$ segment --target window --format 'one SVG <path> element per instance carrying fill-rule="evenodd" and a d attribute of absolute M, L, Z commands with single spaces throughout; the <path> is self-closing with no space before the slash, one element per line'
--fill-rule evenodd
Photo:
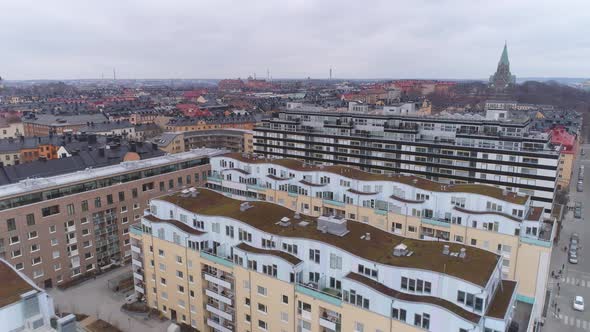
<path fill-rule="evenodd" d="M 51 225 L 50 227 L 49 225 L 49 232 L 51 233 L 55 233 L 56 231 L 56 227 L 55 225 Z"/>
<path fill-rule="evenodd" d="M 266 288 L 261 286 L 257 286 L 257 292 L 258 294 L 263 296 L 267 296 L 267 290 Z"/>
<path fill-rule="evenodd" d="M 369 277 L 373 278 L 377 278 L 378 276 L 378 271 L 374 269 L 367 267 L 364 266 L 360 264 L 358 266 L 358 273 L 363 274 Z"/>
<path fill-rule="evenodd" d="M 267 313 L 267 306 L 261 303 L 258 303 L 258 311 L 263 313 Z"/>
<path fill-rule="evenodd" d="M 282 302 L 283 304 L 287 304 L 289 303 L 289 299 L 287 295 L 282 295 Z"/>
<path fill-rule="evenodd" d="M 309 259 L 315 262 L 316 263 L 320 263 L 320 251 L 317 249 L 309 249 Z"/>
<path fill-rule="evenodd" d="M 364 332 L 364 324 L 360 322 L 356 322 L 355 320 L 354 327 L 354 331 L 357 332 Z"/>
<path fill-rule="evenodd" d="M 138 192 L 137 188 L 133 188 L 132 191 L 132 198 L 137 198 L 138 196 Z"/>
<path fill-rule="evenodd" d="M 85 200 L 81 202 L 81 208 L 83 212 L 84 212 L 88 211 L 89 207 L 88 206 L 88 202 L 89 201 Z"/>
<path fill-rule="evenodd" d="M 42 208 L 42 216 L 45 217 L 60 213 L 59 212 L 59 205 L 53 205 L 55 206 L 51 206 Z"/>
<path fill-rule="evenodd" d="M 266 322 L 262 320 L 258 320 L 258 324 L 259 328 L 264 329 L 262 330 L 267 330 L 268 326 Z"/>
<path fill-rule="evenodd" d="M 14 218 L 11 218 L 6 220 L 7 228 L 8 231 L 15 231 L 16 229 L 16 222 Z"/>
<path fill-rule="evenodd" d="M 26 217 L 26 221 L 28 226 L 32 226 L 35 225 L 35 218 L 34 214 L 27 214 Z M 73 208 L 73 205 L 72 206 Z"/>
<path fill-rule="evenodd" d="M 125 200 L 125 192 L 121 191 L 119 193 L 118 191 L 118 196 L 119 202 L 121 202 Z"/>
<path fill-rule="evenodd" d="M 430 315 L 426 313 L 421 314 L 423 315 L 417 314 L 415 314 L 415 316 L 414 325 L 420 327 L 427 330 L 429 329 L 430 319 Z"/>
<path fill-rule="evenodd" d="M 106 196 L 107 200 L 107 204 L 110 205 L 114 203 L 113 196 L 112 194 L 109 194 Z"/>
<path fill-rule="evenodd" d="M 245 298 L 245 300 L 244 305 L 246 306 L 250 306 L 251 300 L 250 302 L 250 298 Z"/>
<path fill-rule="evenodd" d="M 286 322 L 288 322 L 289 318 L 288 317 L 288 313 L 284 312 L 281 312 L 281 321 Z"/>
<path fill-rule="evenodd" d="M 12 236 L 11 238 L 10 236 L 9 243 L 11 245 L 16 244 L 20 242 L 20 240 L 19 236 Z"/>
<path fill-rule="evenodd" d="M 402 321 L 406 321 L 406 311 L 405 309 L 397 308 L 392 308 L 392 318 Z"/>
<path fill-rule="evenodd" d="M 331 253 L 330 256 L 330 268 L 333 269 L 341 270 L 342 268 L 342 257 L 339 256 L 335 254 Z"/>
<path fill-rule="evenodd" d="M 42 261 L 41 257 L 36 257 L 32 259 L 32 265 L 37 265 L 42 263 Z"/>
<path fill-rule="evenodd" d="M 39 244 L 35 244 L 31 245 L 30 253 L 31 252 L 35 252 L 40 250 L 40 248 Z"/>

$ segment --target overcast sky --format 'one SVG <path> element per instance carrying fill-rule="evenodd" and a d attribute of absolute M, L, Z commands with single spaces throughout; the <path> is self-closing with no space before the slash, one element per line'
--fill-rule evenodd
<path fill-rule="evenodd" d="M 254 73 L 265 78 L 267 67 L 275 78 L 327 77 L 331 66 L 335 78 L 487 78 L 496 68 L 504 42 L 508 41 L 511 70 L 516 76 L 590 77 L 590 1 L 545 1 L 437 0 L 419 1 L 321 0 L 311 1 L 295 0 L 177 1 L 119 0 L 79 1 L 0 0 L 0 75 L 8 79 L 62 79 L 111 77 L 114 66 L 119 78 L 244 78 Z"/>

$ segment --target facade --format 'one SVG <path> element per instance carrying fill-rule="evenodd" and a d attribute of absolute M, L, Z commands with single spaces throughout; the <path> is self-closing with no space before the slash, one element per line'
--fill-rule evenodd
<path fill-rule="evenodd" d="M 254 152 L 269 158 L 293 158 L 303 160 L 310 164 L 336 164 L 356 167 L 369 172 L 383 174 L 408 174 L 420 176 L 434 181 L 452 184 L 467 183 L 477 183 L 493 185 L 514 192 L 532 196 L 532 205 L 543 207 L 548 215 L 551 209 L 556 183 L 559 153 L 551 143 L 550 134 L 530 131 L 530 118 L 513 118 L 508 111 L 488 110 L 485 117 L 477 115 L 448 115 L 430 116 L 390 115 L 376 111 L 364 114 L 344 112 L 286 110 L 279 113 L 277 118 L 268 119 L 255 128 Z"/>
<path fill-rule="evenodd" d="M 505 44 L 503 50 L 500 60 L 497 67 L 497 71 L 490 77 L 489 83 L 490 87 L 498 91 L 501 91 L 507 88 L 516 83 L 516 77 L 510 73 L 510 65 L 508 57 L 507 44 Z"/>
<path fill-rule="evenodd" d="M 218 129 L 216 130 L 203 130 L 187 132 L 169 133 L 164 133 L 151 141 L 158 144 L 159 148 L 168 153 L 176 153 L 202 147 L 222 149 L 235 152 L 253 153 L 253 131 L 237 129 Z"/>
<path fill-rule="evenodd" d="M 167 192 L 203 183 L 209 170 L 209 158 L 219 150 L 201 149 L 173 155 L 120 163 L 110 166 L 86 169 L 54 176 L 25 179 L 15 183 L 0 186 L 0 254 L 19 271 L 31 278 L 35 284 L 44 287 L 51 287 L 83 275 L 129 259 L 131 254 L 128 234 L 130 225 L 138 221 L 148 200 Z"/>
<path fill-rule="evenodd" d="M 36 286 L 31 280 L 21 273 L 16 270 L 6 261 L 0 259 L 0 319 L 2 331 L 21 331 L 25 332 L 40 331 L 48 332 L 55 331 L 51 326 L 50 319 L 55 316 L 53 301 L 51 297 L 44 291 Z M 75 324 L 75 320 L 71 323 Z"/>
<path fill-rule="evenodd" d="M 368 173 L 340 166 L 312 167 L 295 160 L 269 160 L 241 154 L 233 153 L 211 158 L 212 176 L 208 178 L 208 187 L 235 197 L 273 202 L 300 213 L 313 216 L 332 215 L 367 224 L 387 232 L 410 238 L 460 243 L 503 254 L 502 278 L 519 281 L 518 299 L 527 303 L 543 303 L 544 291 L 548 276 L 548 267 L 552 248 L 553 222 L 544 220 L 542 216 L 542 208 L 532 206 L 530 197 L 483 185 L 447 185 L 409 176 L 390 176 Z"/>
<path fill-rule="evenodd" d="M 12 122 L 4 120 L 5 119 L 0 119 L 0 139 L 11 138 L 17 138 L 20 136 L 24 135 L 24 128 L 23 124 L 20 120 L 16 122 Z"/>
<path fill-rule="evenodd" d="M 22 118 L 25 136 L 48 136 L 51 134 L 63 134 L 67 132 L 78 132 L 83 127 L 93 123 L 102 123 L 108 119 L 101 113 L 91 114 L 67 115 L 57 115 L 41 113 L 35 113 L 30 116 Z"/>
<path fill-rule="evenodd" d="M 106 136 L 110 135 L 119 136 L 125 137 L 129 139 L 136 139 L 137 137 L 135 129 L 135 125 L 129 122 L 125 121 L 118 121 L 116 122 L 92 123 L 80 128 L 78 132 L 83 133 L 92 134 Z"/>
<path fill-rule="evenodd" d="M 171 119 L 165 126 L 165 131 L 176 132 L 196 131 L 203 130 L 226 129 L 239 129 L 252 130 L 257 122 L 257 117 L 247 114 L 248 115 L 230 116 L 221 116 L 202 118 L 176 119 Z"/>
<path fill-rule="evenodd" d="M 570 134 L 565 127 L 557 127 L 550 130 L 553 144 L 562 146 L 559 162 L 558 174 L 557 189 L 568 189 L 573 173 L 573 166 L 578 148 L 578 144 L 576 135 Z"/>
<path fill-rule="evenodd" d="M 270 202 L 250 202 L 232 199 L 209 189 L 194 189 L 150 200 L 150 210 L 143 216 L 141 227 L 132 228 L 132 260 L 136 289 L 150 306 L 157 308 L 172 320 L 189 324 L 201 331 L 437 331 L 505 331 L 510 324 L 516 302 L 517 282 L 503 279 L 501 275 L 502 256 L 476 248 L 453 244 L 404 238 L 365 224 L 331 216 L 307 216 Z"/>

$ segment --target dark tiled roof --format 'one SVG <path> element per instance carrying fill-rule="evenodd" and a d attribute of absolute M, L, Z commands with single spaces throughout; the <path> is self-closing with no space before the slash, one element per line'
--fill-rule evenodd
<path fill-rule="evenodd" d="M 118 164 L 123 161 L 128 152 L 135 152 L 139 155 L 141 159 L 147 159 L 164 155 L 165 153 L 158 149 L 154 149 L 152 144 L 144 144 L 138 145 L 134 148 L 125 142 L 119 148 L 115 148 L 104 150 L 104 155 L 97 149 L 80 151 L 70 157 L 41 161 L 42 160 L 16 165 L 0 167 L 0 185 L 14 183 L 27 178 L 42 177 L 46 177 L 69 173 L 86 169 L 90 167 L 94 168 L 108 166 Z"/>

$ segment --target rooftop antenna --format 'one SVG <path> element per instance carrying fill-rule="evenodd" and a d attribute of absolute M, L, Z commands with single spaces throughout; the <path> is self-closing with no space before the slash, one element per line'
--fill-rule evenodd
<path fill-rule="evenodd" d="M 270 71 L 267 67 L 267 81 L 270 81 Z"/>
<path fill-rule="evenodd" d="M 329 72 L 329 79 L 331 82 L 332 78 L 332 67 L 330 67 Z"/>
<path fill-rule="evenodd" d="M 115 82 L 116 78 L 116 70 L 117 69 L 113 68 L 113 79 Z"/>

